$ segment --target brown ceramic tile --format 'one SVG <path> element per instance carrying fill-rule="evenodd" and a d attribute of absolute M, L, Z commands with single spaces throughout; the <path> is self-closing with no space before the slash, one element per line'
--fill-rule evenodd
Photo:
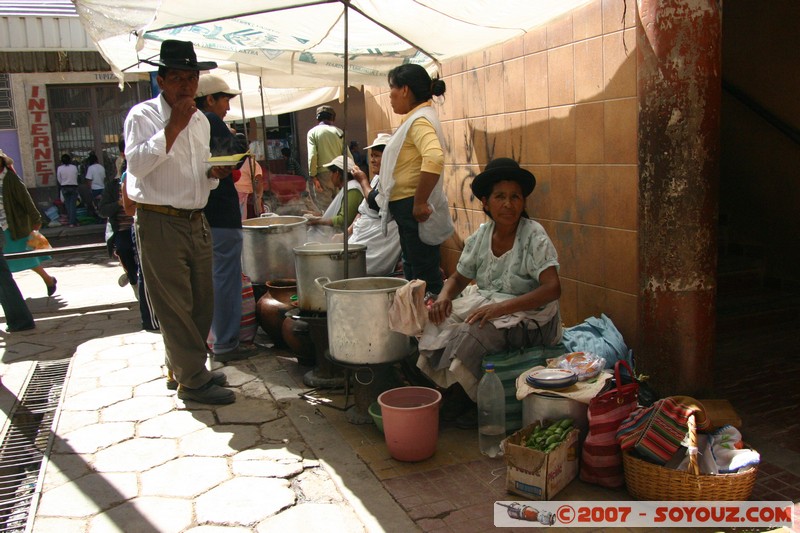
<path fill-rule="evenodd" d="M 487 117 L 487 143 L 489 154 L 489 159 L 493 159 L 502 155 L 509 153 L 511 147 L 509 138 L 506 134 L 506 125 L 505 116 L 500 115 Z"/>
<path fill-rule="evenodd" d="M 465 58 L 462 56 L 447 61 L 442 64 L 442 76 L 450 76 L 462 73 L 465 69 L 464 64 Z"/>
<path fill-rule="evenodd" d="M 568 327 L 575 325 L 581 321 L 577 315 L 577 286 L 575 281 L 564 276 L 563 264 L 559 271 L 561 283 L 561 295 L 559 302 L 561 313 L 561 319 L 564 325 Z M 561 262 L 560 255 L 558 260 Z"/>
<path fill-rule="evenodd" d="M 565 45 L 565 44 L 573 42 L 573 24 L 572 15 L 570 12 L 547 24 L 547 47 L 550 49 Z"/>
<path fill-rule="evenodd" d="M 608 99 L 635 96 L 637 92 L 637 82 L 635 30 L 631 29 L 624 32 L 620 32 L 604 36 L 602 40 L 602 61 L 604 94 L 603 98 Z"/>
<path fill-rule="evenodd" d="M 524 54 L 524 40 L 523 36 L 519 36 L 503 43 L 502 45 L 503 49 L 503 61 L 511 60 L 520 57 Z"/>
<path fill-rule="evenodd" d="M 617 0 L 602 0 L 603 33 L 608 33 L 626 28 L 633 28 L 636 18 L 636 2 L 621 2 Z"/>
<path fill-rule="evenodd" d="M 573 11 L 573 36 L 575 41 L 577 41 L 601 35 L 602 31 L 602 7 L 601 0 L 594 0 L 581 7 Z"/>
<path fill-rule="evenodd" d="M 547 200 L 551 205 L 551 218 L 560 221 L 575 222 L 577 216 L 575 198 L 576 200 L 577 182 L 576 180 L 577 174 L 575 165 L 556 165 L 551 168 L 550 181 L 550 188 Z"/>
<path fill-rule="evenodd" d="M 597 165 L 581 165 L 576 168 L 576 207 L 577 213 L 574 222 L 598 226 L 603 224 L 605 214 L 608 208 L 605 203 L 604 196 L 607 181 L 604 167 Z"/>
<path fill-rule="evenodd" d="M 464 59 L 464 63 L 465 71 L 476 69 L 485 65 L 485 59 L 483 49 L 466 55 Z"/>
<path fill-rule="evenodd" d="M 450 126 L 451 139 L 448 139 L 446 156 L 448 160 L 447 163 L 453 164 L 466 162 L 470 156 L 471 147 L 467 143 L 467 130 L 469 123 L 465 120 L 454 120 L 447 122 Z"/>
<path fill-rule="evenodd" d="M 505 114 L 506 128 L 506 135 L 508 139 L 508 150 L 504 153 L 497 152 L 495 157 L 509 157 L 517 161 L 521 160 L 526 131 L 525 124 L 525 112 L 518 113 L 509 113 Z"/>
<path fill-rule="evenodd" d="M 469 183 L 471 183 L 471 171 L 472 167 L 468 165 L 452 166 L 454 165 L 446 165 L 444 175 L 445 179 L 444 184 L 444 190 L 448 198 L 449 204 L 458 208 L 471 207 Z"/>
<path fill-rule="evenodd" d="M 502 43 L 493 46 L 489 48 L 484 51 L 484 62 L 483 64 L 487 66 L 496 64 L 502 62 L 503 58 L 503 47 Z"/>
<path fill-rule="evenodd" d="M 504 93 L 504 63 L 497 63 L 488 66 L 486 69 L 485 80 L 486 85 L 485 90 L 486 97 L 485 110 L 487 115 L 499 114 L 505 112 Z"/>
<path fill-rule="evenodd" d="M 626 230 L 604 229 L 605 236 L 603 240 L 605 245 L 604 269 L 602 285 L 611 289 L 631 294 L 638 294 L 638 244 L 636 232 Z"/>
<path fill-rule="evenodd" d="M 573 45 L 566 45 L 559 48 L 548 50 L 548 93 L 550 106 L 558 106 L 567 104 L 571 104 L 575 102 L 574 84 L 574 49 Z"/>
<path fill-rule="evenodd" d="M 526 114 L 526 124 L 524 135 L 521 163 L 538 165 L 545 164 L 550 162 L 549 143 L 549 112 L 545 109 L 529 111 Z"/>
<path fill-rule="evenodd" d="M 622 335 L 628 347 L 636 351 L 638 339 L 637 335 L 638 313 L 638 296 L 627 294 L 584 283 L 578 283 L 578 299 L 577 314 L 580 322 L 591 316 L 599 316 L 602 312 L 609 317 Z"/>
<path fill-rule="evenodd" d="M 524 59 L 521 57 L 517 59 L 504 61 L 503 81 L 502 89 L 504 101 L 505 112 L 516 112 L 524 110 L 526 103 L 525 82 L 526 80 Z M 496 86 L 491 88 L 487 87 L 487 94 L 493 94 L 501 88 Z"/>
<path fill-rule="evenodd" d="M 547 49 L 547 29 L 544 25 L 532 29 L 527 32 L 523 38 L 524 44 L 524 54 L 532 54 L 543 51 Z"/>
<path fill-rule="evenodd" d="M 603 41 L 601 37 L 591 38 L 574 44 L 574 67 L 575 89 L 575 102 L 581 102 L 592 101 L 600 99 L 604 90 L 603 73 Z"/>
<path fill-rule="evenodd" d="M 531 109 L 546 108 L 549 104 L 548 60 L 548 54 L 544 52 L 529 55 L 524 58 L 525 79 L 524 84 L 526 108 Z"/>
<path fill-rule="evenodd" d="M 575 106 L 569 106 L 551 107 L 549 110 L 549 118 L 550 126 L 549 130 L 550 142 L 550 160 L 552 164 L 576 164 Z"/>
<path fill-rule="evenodd" d="M 578 230 L 581 248 L 577 257 L 578 265 L 578 272 L 577 279 L 586 283 L 599 286 L 603 286 L 604 278 L 604 262 L 607 252 L 605 245 L 605 229 L 593 226 L 580 225 Z"/>
<path fill-rule="evenodd" d="M 464 92 L 464 73 L 459 73 L 447 79 L 447 90 L 445 94 L 445 98 L 451 105 L 448 117 L 454 119 L 465 117 L 466 115 L 465 105 L 467 98 Z"/>
<path fill-rule="evenodd" d="M 579 104 L 575 106 L 575 132 L 576 138 L 575 145 L 577 164 L 602 164 L 604 160 L 604 106 L 602 102 Z"/>
<path fill-rule="evenodd" d="M 464 163 L 472 165 L 485 165 L 489 158 L 489 153 L 487 141 L 487 132 L 486 117 L 467 120 L 465 135 L 461 140 L 468 148 L 467 154 L 468 158 Z"/>
<path fill-rule="evenodd" d="M 603 225 L 616 228 L 631 230 L 638 230 L 638 170 L 636 165 L 624 165 L 616 166 L 606 165 L 605 170 L 607 179 L 603 199 L 606 207 Z"/>
<path fill-rule="evenodd" d="M 454 91 L 453 86 L 454 82 L 452 77 L 444 80 L 446 85 L 446 91 L 445 95 L 433 98 L 433 103 L 441 123 L 444 124 L 462 118 L 454 115 L 453 98 Z"/>
<path fill-rule="evenodd" d="M 609 164 L 636 164 L 638 160 L 637 134 L 638 130 L 637 120 L 638 116 L 638 102 L 634 97 L 619 100 L 605 101 L 604 117 L 605 125 L 604 131 L 605 145 L 604 151 L 605 162 Z"/>
<path fill-rule="evenodd" d="M 583 258 L 583 240 L 579 225 L 568 223 L 555 223 L 551 231 L 549 226 L 546 228 L 559 254 L 560 269 L 564 276 L 569 277 L 577 281 L 581 281 L 581 270 Z"/>
<path fill-rule="evenodd" d="M 554 218 L 549 199 L 551 188 L 551 172 L 552 168 L 549 166 L 527 166 L 528 169 L 533 172 L 536 179 L 536 187 L 533 192 L 528 198 L 526 204 L 526 208 L 530 216 L 537 219 L 543 218 L 551 220 Z"/>
<path fill-rule="evenodd" d="M 467 117 L 480 117 L 485 115 L 485 105 L 487 94 L 487 89 L 485 81 L 486 77 L 486 70 L 482 68 L 467 71 L 464 75 L 462 88 L 465 92 L 465 112 Z"/>

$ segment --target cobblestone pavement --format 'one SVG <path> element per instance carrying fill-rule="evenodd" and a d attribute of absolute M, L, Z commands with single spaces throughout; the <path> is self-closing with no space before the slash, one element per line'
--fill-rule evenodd
<path fill-rule="evenodd" d="M 298 399 L 298 390 L 281 364 L 281 350 L 269 349 L 248 360 L 226 365 L 209 363 L 224 373 L 238 400 L 232 405 L 213 407 L 180 400 L 165 386 L 162 336 L 141 330 L 137 305 L 130 288 L 116 284 L 122 269 L 101 254 L 61 256 L 44 265 L 58 280 L 58 293 L 48 299 L 41 279 L 31 271 L 14 274 L 38 324 L 34 331 L 2 335 L 2 405 L 6 415 L 23 390 L 36 361 L 71 360 L 60 407 L 54 425 L 52 449 L 44 470 L 32 531 L 65 533 L 119 531 L 203 532 L 220 531 L 414 531 L 413 523 L 314 406 Z"/>

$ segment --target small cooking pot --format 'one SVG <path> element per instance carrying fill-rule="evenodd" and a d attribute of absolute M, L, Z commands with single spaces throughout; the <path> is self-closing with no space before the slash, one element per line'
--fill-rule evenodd
<path fill-rule="evenodd" d="M 303 311 L 324 312 L 328 311 L 324 290 L 314 282 L 318 277 L 325 277 L 329 282 L 345 278 L 344 270 L 345 262 L 344 243 L 307 243 L 294 249 L 294 255 L 295 269 L 297 273 L 297 306 Z M 348 244 L 347 258 L 348 278 L 366 277 L 366 245 L 360 244 Z"/>

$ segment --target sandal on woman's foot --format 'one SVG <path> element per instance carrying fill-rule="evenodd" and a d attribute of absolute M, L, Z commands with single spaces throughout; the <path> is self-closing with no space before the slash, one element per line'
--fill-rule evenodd
<path fill-rule="evenodd" d="M 47 293 L 48 297 L 52 297 L 55 292 L 56 292 L 57 286 L 57 280 L 53 276 L 52 281 L 52 285 L 46 285 L 47 287 Z"/>

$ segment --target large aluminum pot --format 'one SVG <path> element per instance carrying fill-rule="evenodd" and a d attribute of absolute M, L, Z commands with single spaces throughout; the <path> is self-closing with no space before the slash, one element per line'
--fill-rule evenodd
<path fill-rule="evenodd" d="M 341 363 L 359 365 L 390 363 L 404 359 L 410 352 L 410 340 L 408 336 L 389 330 L 389 313 L 396 291 L 409 282 L 403 279 L 384 277 L 365 277 L 333 281 L 322 278 L 315 280 L 325 291 L 327 304 L 329 347 L 331 358 Z"/>
<path fill-rule="evenodd" d="M 294 248 L 295 269 L 297 274 L 297 306 L 303 311 L 323 312 L 327 311 L 326 297 L 323 289 L 314 282 L 317 278 L 324 277 L 331 281 L 345 279 L 344 271 L 345 261 L 344 244 L 338 243 L 307 243 L 302 246 Z M 366 277 L 366 245 L 360 244 L 348 244 L 347 260 L 348 272 L 348 278 Z"/>
<path fill-rule="evenodd" d="M 295 266 L 293 258 L 293 248 L 306 243 L 306 233 L 307 221 L 304 217 L 296 216 L 263 216 L 258 218 L 248 219 L 242 222 L 243 239 L 242 262 L 242 271 L 255 283 L 265 283 L 275 279 L 296 278 Z"/>

